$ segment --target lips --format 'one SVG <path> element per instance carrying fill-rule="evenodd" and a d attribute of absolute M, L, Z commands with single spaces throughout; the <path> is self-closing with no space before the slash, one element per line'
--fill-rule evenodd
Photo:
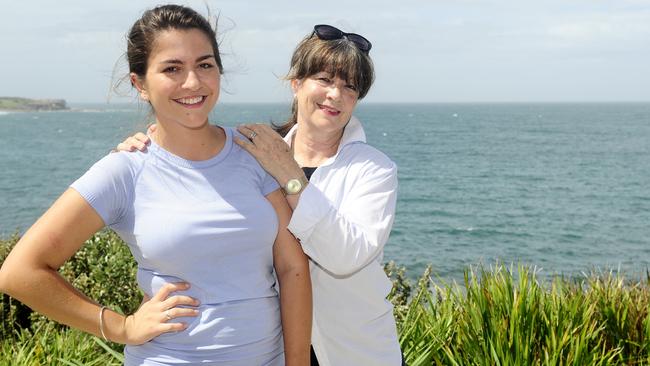
<path fill-rule="evenodd" d="M 192 108 L 193 107 L 200 107 L 207 98 L 206 96 L 193 96 L 191 97 L 186 97 L 175 99 L 173 100 L 176 102 L 186 107 Z"/>
<path fill-rule="evenodd" d="M 341 113 L 340 111 L 336 109 L 325 105 L 319 104 L 318 103 L 319 108 L 328 115 L 335 116 L 339 115 Z"/>

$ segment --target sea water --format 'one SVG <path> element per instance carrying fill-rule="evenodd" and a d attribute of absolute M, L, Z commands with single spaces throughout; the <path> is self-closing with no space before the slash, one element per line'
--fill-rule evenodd
<path fill-rule="evenodd" d="M 650 103 L 612 104 L 361 104 L 356 113 L 366 129 L 368 142 L 388 154 L 399 165 L 399 194 L 395 224 L 383 258 L 407 267 L 410 275 L 416 277 L 430 263 L 436 275 L 448 280 L 459 280 L 469 264 L 520 263 L 535 266 L 543 277 L 558 274 L 577 276 L 593 269 L 623 271 L 633 275 L 644 274 L 650 263 Z M 126 136 L 143 129 L 148 119 L 146 109 L 127 105 L 74 105 L 71 111 L 0 114 L 0 236 L 27 229 L 71 183 Z M 279 122 L 287 117 L 288 106 L 281 104 L 226 104 L 218 106 L 211 116 L 211 121 L 230 126 L 245 122 Z"/>

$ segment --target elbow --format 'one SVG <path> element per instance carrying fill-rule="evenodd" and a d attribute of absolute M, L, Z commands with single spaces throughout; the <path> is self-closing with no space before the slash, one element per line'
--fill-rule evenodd
<path fill-rule="evenodd" d="M 9 295 L 11 291 L 11 286 L 10 288 L 11 281 L 9 280 L 9 276 L 8 272 L 10 271 L 9 267 L 5 262 L 0 268 L 0 293 L 8 294 Z"/>
<path fill-rule="evenodd" d="M 18 297 L 25 284 L 25 281 L 35 274 L 35 268 L 31 266 L 20 258 L 10 253 L 8 257 L 4 261 L 0 267 L 0 293 L 6 294 L 15 298 Z"/>
<path fill-rule="evenodd" d="M 373 246 L 372 250 L 367 251 L 363 254 L 358 253 L 331 258 L 332 260 L 327 263 L 318 263 L 324 268 L 333 275 L 337 277 L 343 278 L 351 276 L 355 274 L 364 268 L 376 258 L 379 251 L 379 246 Z"/>
<path fill-rule="evenodd" d="M 276 268 L 276 273 L 277 271 L 278 278 L 281 282 L 284 280 L 289 278 L 305 276 L 305 277 L 309 278 L 309 267 L 307 259 L 305 257 L 304 261 L 300 261 L 280 268 Z"/>
<path fill-rule="evenodd" d="M 303 276 L 307 277 L 309 280 L 309 273 L 310 275 L 309 267 L 308 258 L 305 254 L 301 252 L 300 255 L 295 257 L 288 261 L 284 261 L 281 263 L 276 262 L 275 269 L 278 279 L 282 282 L 283 279 L 285 279 Z"/>

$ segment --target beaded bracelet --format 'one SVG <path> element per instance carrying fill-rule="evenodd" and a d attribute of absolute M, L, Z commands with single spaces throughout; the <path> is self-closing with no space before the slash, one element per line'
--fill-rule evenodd
<path fill-rule="evenodd" d="M 104 311 L 106 310 L 106 306 L 102 306 L 99 312 L 99 327 L 101 335 L 102 336 L 104 340 L 108 342 L 108 340 L 104 332 L 103 315 Z"/>

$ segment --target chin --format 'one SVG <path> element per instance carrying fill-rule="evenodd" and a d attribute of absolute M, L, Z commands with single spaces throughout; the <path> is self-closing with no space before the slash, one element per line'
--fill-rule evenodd
<path fill-rule="evenodd" d="M 207 125 L 209 125 L 209 121 L 208 121 L 207 117 L 201 121 L 189 121 L 185 123 L 184 122 L 185 127 L 190 129 L 197 130 L 203 128 Z"/>

